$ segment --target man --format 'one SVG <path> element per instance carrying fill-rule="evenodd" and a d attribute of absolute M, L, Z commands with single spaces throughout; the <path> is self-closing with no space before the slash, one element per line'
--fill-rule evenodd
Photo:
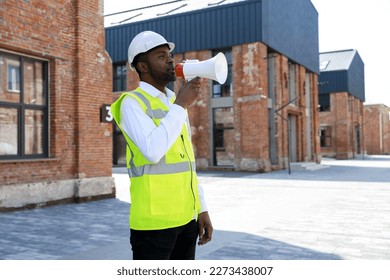
<path fill-rule="evenodd" d="M 144 31 L 135 36 L 129 46 L 128 53 L 128 59 L 131 69 L 137 71 L 140 79 L 140 86 L 133 91 L 123 93 L 119 99 L 110 106 L 115 120 L 122 131 L 127 143 L 127 165 L 131 183 L 130 190 L 131 198 L 130 221 L 130 241 L 133 253 L 133 259 L 195 259 L 196 242 L 199 235 L 198 245 L 203 245 L 211 240 L 213 230 L 204 199 L 202 189 L 198 184 L 195 168 L 195 162 L 186 108 L 197 99 L 200 93 L 201 79 L 195 78 L 185 84 L 177 94 L 166 88 L 167 84 L 176 80 L 174 68 L 174 63 L 171 53 L 175 46 L 159 34 L 151 31 Z"/>

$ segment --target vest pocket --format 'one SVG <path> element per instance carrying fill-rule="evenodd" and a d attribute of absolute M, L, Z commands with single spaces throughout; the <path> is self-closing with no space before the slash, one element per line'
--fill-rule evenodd
<path fill-rule="evenodd" d="M 153 175 L 153 184 L 149 184 L 150 190 L 150 198 L 151 196 L 150 208 L 151 214 L 156 216 L 163 215 L 163 216 L 170 215 L 175 215 L 184 213 L 187 209 L 191 209 L 191 200 L 189 200 L 191 194 L 187 183 L 182 179 L 186 173 L 182 174 L 177 174 Z"/>

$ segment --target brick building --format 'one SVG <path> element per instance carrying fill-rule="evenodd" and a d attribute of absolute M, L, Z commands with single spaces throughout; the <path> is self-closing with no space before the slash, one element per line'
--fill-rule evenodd
<path fill-rule="evenodd" d="M 100 112 L 102 105 L 111 103 L 112 95 L 112 66 L 110 58 L 104 49 L 105 41 L 103 7 L 103 0 L 76 1 L 72 0 L 44 0 L 30 1 L 17 0 L 13 1 L 1 1 L 0 10 L 0 210 L 9 210 L 57 203 L 87 200 L 115 196 L 115 189 L 112 175 L 112 127 L 110 123 L 103 123 L 100 119 Z"/>
<path fill-rule="evenodd" d="M 364 105 L 364 124 L 363 122 L 364 135 L 363 144 L 365 148 L 365 153 L 372 155 L 390 155 L 390 108 L 383 104 L 373 104 L 369 105 Z"/>
<path fill-rule="evenodd" d="M 363 152 L 363 142 L 362 144 L 364 119 L 363 104 L 365 100 L 364 81 L 364 65 L 362 60 L 356 50 L 343 50 L 339 51 L 320 53 L 319 97 L 320 125 L 321 153 L 323 156 L 341 159 L 352 158 Z"/>
<path fill-rule="evenodd" d="M 127 48 L 133 36 L 144 30 L 154 30 L 176 44 L 174 55 L 175 62 L 181 62 L 186 59 L 195 59 L 204 60 L 212 58 L 217 52 L 223 52 L 227 58 L 229 72 L 227 82 L 222 85 L 210 80 L 203 80 L 202 99 L 195 103 L 189 110 L 198 169 L 228 168 L 232 170 L 253 171 L 261 172 L 286 168 L 290 162 L 301 162 L 305 161 L 320 162 L 318 103 L 317 75 L 318 71 L 318 15 L 310 0 L 282 0 L 210 1 L 186 1 L 187 4 L 177 3 L 127 12 L 110 20 L 124 24 L 106 27 L 106 47 L 113 61 L 114 71 L 114 101 L 122 91 L 133 89 L 139 84 L 137 73 L 128 71 L 127 56 Z M 119 130 L 115 127 L 114 140 L 114 164 L 125 163 L 125 143 Z M 177 90 L 183 81 L 176 81 L 171 87 Z"/>

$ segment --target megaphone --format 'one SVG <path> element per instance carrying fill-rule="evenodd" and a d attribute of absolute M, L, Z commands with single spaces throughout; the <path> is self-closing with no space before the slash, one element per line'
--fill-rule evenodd
<path fill-rule="evenodd" d="M 206 78 L 214 80 L 221 84 L 225 83 L 227 78 L 228 70 L 227 62 L 226 58 L 224 54 L 220 52 L 212 58 L 204 61 L 194 60 L 186 60 L 182 63 L 175 64 L 175 70 L 176 76 L 188 80 L 190 80 L 196 77 Z"/>

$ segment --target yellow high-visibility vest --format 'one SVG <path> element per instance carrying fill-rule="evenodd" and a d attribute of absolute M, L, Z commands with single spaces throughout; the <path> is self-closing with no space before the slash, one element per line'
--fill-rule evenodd
<path fill-rule="evenodd" d="M 118 100 L 111 105 L 111 111 L 115 120 L 122 132 L 127 142 L 126 155 L 127 168 L 130 176 L 130 193 L 131 197 L 130 220 L 130 228 L 138 230 L 153 230 L 170 228 L 180 226 L 185 224 L 198 215 L 200 209 L 200 205 L 198 191 L 198 182 L 196 174 L 196 165 L 191 140 L 186 125 L 183 125 L 181 134 L 161 160 L 157 163 L 148 161 L 131 139 L 127 135 L 122 128 L 120 124 L 121 120 L 120 108 L 124 97 L 128 96 L 138 101 L 144 111 L 153 121 L 158 126 L 169 110 L 163 102 L 159 99 L 151 96 L 145 92 L 139 87 L 135 91 L 123 93 Z M 174 96 L 169 102 L 174 102 Z"/>

